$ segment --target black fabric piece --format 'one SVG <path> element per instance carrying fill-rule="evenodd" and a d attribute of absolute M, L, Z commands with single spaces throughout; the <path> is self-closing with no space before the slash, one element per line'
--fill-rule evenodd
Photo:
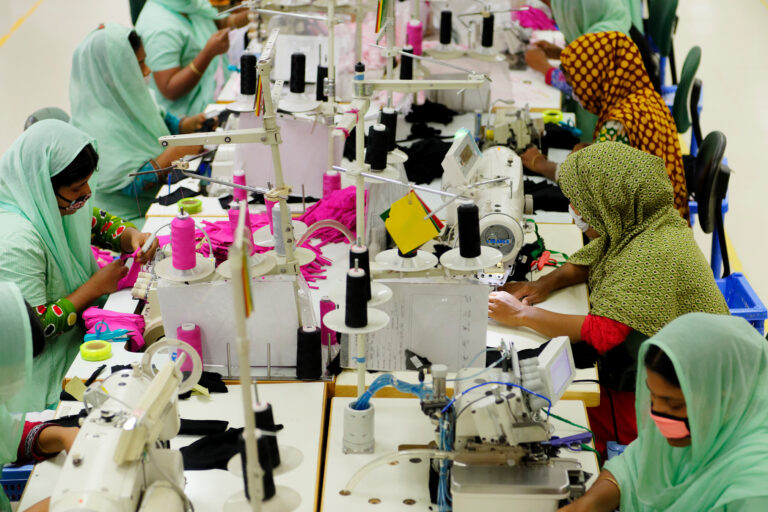
<path fill-rule="evenodd" d="M 405 140 L 411 140 L 425 138 L 437 137 L 441 136 L 442 132 L 441 130 L 431 127 L 424 123 L 415 123 L 411 125 L 411 129 L 410 134 Z M 450 138 L 453 136 L 446 136 L 446 138 Z"/>
<path fill-rule="evenodd" d="M 65 416 L 47 421 L 46 423 L 60 426 L 65 427 L 80 427 L 80 418 L 86 418 L 88 414 L 86 410 L 84 409 L 77 414 Z"/>
<path fill-rule="evenodd" d="M 411 111 L 406 117 L 406 121 L 411 123 L 424 122 L 434 122 L 446 125 L 452 122 L 454 117 L 459 113 L 450 109 L 444 105 L 426 100 L 424 104 L 420 105 L 414 105 Z"/>
<path fill-rule="evenodd" d="M 226 432 L 229 422 L 221 420 L 195 420 L 180 418 L 180 429 L 177 435 L 197 435 L 202 436 Z"/>
<path fill-rule="evenodd" d="M 243 430 L 242 428 L 231 428 L 223 432 L 205 436 L 187 446 L 180 449 L 182 456 L 185 470 L 202 470 L 217 469 L 226 470 L 228 461 L 239 452 L 238 439 Z"/>
<path fill-rule="evenodd" d="M 421 356 L 412 351 L 408 349 L 405 349 L 404 354 L 405 354 L 406 370 L 419 370 L 420 368 L 431 367 L 432 363 L 428 358 Z M 420 363 L 421 367 L 417 367 L 412 361 L 412 357 L 416 357 Z"/>
<path fill-rule="evenodd" d="M 349 133 L 349 135 L 345 141 L 343 153 L 343 157 L 350 161 L 356 160 L 356 128 L 353 128 Z M 368 146 L 367 145 L 367 134 L 364 135 L 364 147 Z"/>
<path fill-rule="evenodd" d="M 198 384 L 206 389 L 211 393 L 228 393 L 228 389 L 224 383 L 222 375 L 218 373 L 214 372 L 203 371 Z M 192 391 L 190 391 L 179 395 L 179 399 L 184 400 L 191 397 Z"/>
<path fill-rule="evenodd" d="M 580 369 L 591 368 L 595 365 L 599 357 L 597 350 L 586 342 L 580 341 L 582 342 L 575 343 L 571 346 L 576 368 Z"/>
<path fill-rule="evenodd" d="M 571 150 L 574 146 L 580 142 L 580 139 L 574 135 L 569 129 L 554 123 L 545 123 L 545 132 L 541 139 L 541 150 L 543 154 L 547 154 L 548 150 L 552 148 Z"/>
<path fill-rule="evenodd" d="M 130 369 L 133 367 L 130 365 L 114 365 L 112 366 L 111 367 L 111 373 L 114 373 L 118 372 L 122 370 Z"/>
<path fill-rule="evenodd" d="M 570 201 L 562 192 L 558 186 L 546 181 L 542 181 L 538 183 L 528 179 L 524 179 L 523 187 L 524 189 L 524 194 L 532 196 L 534 210 L 554 211 L 561 212 L 567 212 Z"/>
<path fill-rule="evenodd" d="M 434 244 L 433 247 L 433 253 L 438 259 L 446 252 L 452 249 L 453 248 L 445 244 Z"/>
<path fill-rule="evenodd" d="M 597 358 L 598 374 L 602 385 L 614 390 L 635 392 L 636 376 L 638 369 L 638 357 L 640 345 L 649 337 L 633 329 L 622 343 Z"/>
<path fill-rule="evenodd" d="M 408 180 L 418 184 L 426 184 L 431 183 L 434 179 L 443 176 L 442 161 L 450 148 L 451 144 L 436 138 L 429 138 L 417 142 L 405 149 L 408 159 L 404 164 Z"/>
<path fill-rule="evenodd" d="M 69 393 L 63 390 L 60 393 L 60 401 L 78 401 L 76 398 Z"/>
<path fill-rule="evenodd" d="M 248 193 L 248 204 L 265 204 L 263 194 L 255 193 Z M 218 199 L 222 208 L 228 210 L 233 198 L 232 194 L 220 197 Z M 286 202 L 290 204 L 302 202 L 302 196 L 288 196 Z M 303 200 L 307 203 L 311 203 L 319 201 L 319 199 L 312 196 L 305 196 Z"/>
<path fill-rule="evenodd" d="M 508 278 L 506 282 L 513 282 L 528 281 L 527 277 L 530 271 L 530 267 L 533 260 L 533 252 L 539 249 L 538 243 L 534 242 L 533 243 L 529 243 L 522 246 L 516 258 L 515 266 L 513 271 Z"/>
<path fill-rule="evenodd" d="M 342 368 L 340 364 L 340 351 L 333 359 L 327 367 L 328 373 L 334 376 L 338 376 L 341 372 Z"/>
<path fill-rule="evenodd" d="M 180 187 L 173 192 L 169 194 L 157 198 L 152 202 L 156 202 L 161 205 L 165 206 L 169 206 L 175 204 L 180 200 L 185 198 L 194 197 L 200 195 L 200 192 L 184 187 Z"/>
<path fill-rule="evenodd" d="M 91 385 L 98 377 L 101 373 L 106 367 L 106 364 L 102 364 L 102 365 L 98 367 L 84 383 L 86 387 Z M 62 390 L 60 393 L 60 401 L 80 401 L 66 391 Z M 127 367 L 130 368 L 130 366 Z"/>

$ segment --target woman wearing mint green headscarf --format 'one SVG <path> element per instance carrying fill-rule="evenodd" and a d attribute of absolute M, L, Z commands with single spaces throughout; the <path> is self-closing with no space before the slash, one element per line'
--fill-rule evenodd
<path fill-rule="evenodd" d="M 116 291 L 117 283 L 128 271 L 119 259 L 99 270 L 91 249 L 91 243 L 119 252 L 132 253 L 139 250 L 149 236 L 106 212 L 88 206 L 91 192 L 88 182 L 96 168 L 98 160 L 93 140 L 80 130 L 67 123 L 56 120 L 44 120 L 33 124 L 13 143 L 0 160 L 0 260 L 0 280 L 14 282 L 40 317 L 47 340 L 45 349 L 33 362 L 35 378 L 30 386 L 30 410 L 41 410 L 57 402 L 63 377 L 76 355 L 84 333 L 77 321 L 79 313 L 103 295 Z M 156 244 L 146 254 L 138 252 L 136 258 L 142 262 L 152 258 Z"/>
<path fill-rule="evenodd" d="M 229 29 L 241 27 L 247 23 L 247 10 L 219 19 L 217 10 L 206 0 L 149 0 L 143 8 L 136 23 L 136 30 L 144 41 L 147 54 L 147 64 L 153 71 L 152 87 L 158 93 L 158 102 L 176 117 L 199 113 L 210 103 L 214 102 L 217 71 L 225 81 L 229 74 L 226 53 L 229 47 Z"/>
<path fill-rule="evenodd" d="M 29 401 L 28 397 L 34 377 L 33 372 L 33 357 L 43 347 L 33 342 L 33 337 L 42 337 L 42 328 L 25 303 L 17 286 L 7 282 L 0 282 L 0 326 L 3 332 L 3 338 L 0 344 L 0 467 L 7 463 L 25 464 L 31 461 L 39 461 L 52 456 L 61 451 L 70 449 L 79 429 L 75 427 L 63 427 L 50 423 L 25 422 Z M 10 512 L 11 508 L 7 497 L 0 488 L 0 512 Z"/>
<path fill-rule="evenodd" d="M 642 345 L 639 356 L 646 369 L 638 373 L 636 406 L 638 437 L 621 455 L 608 461 L 597 481 L 584 497 L 563 508 L 560 512 L 611 511 L 619 507 L 622 512 L 680 511 L 761 512 L 768 510 L 768 350 L 768 343 L 742 318 L 690 313 L 675 320 Z"/>
<path fill-rule="evenodd" d="M 151 74 L 145 63 L 145 51 L 138 34 L 120 25 L 108 23 L 90 33 L 75 50 L 70 85 L 73 124 L 96 139 L 100 152 L 99 172 L 95 180 L 94 204 L 128 221 L 136 223 L 142 222 L 146 211 L 156 195 L 167 174 L 145 174 L 130 178 L 131 173 L 169 167 L 173 161 L 185 155 L 199 152 L 201 146 L 184 146 L 163 148 L 157 138 L 171 134 L 188 133 L 199 129 L 205 120 L 204 113 L 179 119 L 159 108 L 142 78 Z"/>

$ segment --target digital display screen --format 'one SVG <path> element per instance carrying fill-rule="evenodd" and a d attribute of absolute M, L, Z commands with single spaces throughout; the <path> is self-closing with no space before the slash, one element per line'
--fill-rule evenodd
<path fill-rule="evenodd" d="M 552 383 L 555 396 L 560 396 L 571 374 L 571 370 L 567 350 L 562 350 L 550 367 L 550 376 Z"/>
<path fill-rule="evenodd" d="M 465 166 L 469 162 L 472 157 L 474 153 L 472 149 L 471 145 L 467 144 L 462 150 L 459 158 L 462 166 Z"/>

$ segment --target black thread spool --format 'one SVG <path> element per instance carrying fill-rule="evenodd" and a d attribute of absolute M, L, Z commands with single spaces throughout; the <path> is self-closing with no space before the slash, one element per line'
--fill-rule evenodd
<path fill-rule="evenodd" d="M 305 92 L 305 78 L 306 56 L 302 53 L 293 53 L 291 57 L 290 92 L 300 94 Z"/>
<path fill-rule="evenodd" d="M 387 151 L 393 151 L 396 146 L 397 116 L 397 111 L 393 108 L 385 107 L 381 110 L 380 117 L 380 123 L 386 127 L 387 133 Z"/>
<path fill-rule="evenodd" d="M 367 310 L 367 301 L 365 297 L 366 284 L 368 277 L 362 268 L 352 268 L 347 272 L 346 295 L 345 326 L 353 328 L 362 328 L 368 325 Z"/>
<path fill-rule="evenodd" d="M 369 132 L 368 144 L 366 150 L 365 159 L 365 163 L 369 164 L 372 170 L 381 171 L 386 168 L 387 158 L 387 133 L 385 125 L 381 124 L 375 124 L 370 127 Z"/>
<path fill-rule="evenodd" d="M 452 37 L 452 11 L 448 10 L 441 10 L 440 32 L 440 36 L 439 40 L 441 44 L 445 45 L 450 44 Z"/>
<path fill-rule="evenodd" d="M 458 206 L 457 210 L 458 216 L 459 238 L 460 255 L 464 258 L 475 258 L 481 256 L 479 224 L 479 211 L 477 206 L 473 203 L 465 203 Z"/>
<path fill-rule="evenodd" d="M 482 28 L 481 43 L 482 47 L 486 48 L 490 48 L 493 46 L 494 28 L 494 20 L 495 18 L 493 14 L 489 13 L 488 15 L 483 17 Z"/>
<path fill-rule="evenodd" d="M 246 53 L 241 56 L 240 63 L 241 72 L 240 79 L 240 93 L 244 95 L 253 95 L 256 93 L 257 73 L 256 67 L 257 63 L 257 59 L 255 55 Z"/>
<path fill-rule="evenodd" d="M 371 299 L 370 271 L 369 256 L 369 252 L 366 246 L 353 245 L 350 247 L 349 262 L 349 269 L 360 268 L 365 272 L 367 284 L 365 296 L 367 301 Z"/>
<path fill-rule="evenodd" d="M 274 421 L 272 406 L 268 403 L 257 404 L 254 410 L 254 415 L 256 428 L 262 431 L 274 433 L 276 429 Z M 264 436 L 266 445 L 266 449 L 269 453 L 269 459 L 272 463 L 273 468 L 279 467 L 281 460 L 276 436 Z"/>
<path fill-rule="evenodd" d="M 321 331 L 316 327 L 312 330 L 306 330 L 302 327 L 299 327 L 297 335 L 297 361 L 296 368 L 297 378 L 303 380 L 319 380 L 321 376 L 322 370 Z"/>
<path fill-rule="evenodd" d="M 413 79 L 413 58 L 411 55 L 401 54 L 400 66 L 399 71 L 399 78 L 402 80 L 409 80 Z M 403 52 L 413 53 L 413 47 L 407 46 L 403 48 Z"/>
<path fill-rule="evenodd" d="M 259 429 L 256 431 L 259 456 L 258 459 L 263 471 L 263 475 L 262 479 L 263 485 L 263 497 L 262 501 L 266 501 L 272 498 L 276 493 L 276 489 L 272 471 L 274 466 L 270 466 L 269 455 L 266 450 L 262 449 L 264 440 L 275 436 L 260 435 Z M 241 464 L 243 475 L 245 495 L 250 500 L 248 480 L 247 461 L 244 436 L 241 434 L 238 439 L 238 446 L 241 457 Z M 265 452 L 265 456 L 261 455 Z"/>
<path fill-rule="evenodd" d="M 317 69 L 316 84 L 316 92 L 315 99 L 318 101 L 328 101 L 328 96 L 324 92 L 324 81 L 328 76 L 328 68 L 325 66 L 318 65 Z"/>

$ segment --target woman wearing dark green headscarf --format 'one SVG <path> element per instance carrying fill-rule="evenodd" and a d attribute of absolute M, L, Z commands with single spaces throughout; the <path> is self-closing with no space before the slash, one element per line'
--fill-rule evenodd
<path fill-rule="evenodd" d="M 173 161 L 185 155 L 199 152 L 201 146 L 184 146 L 163 148 L 157 138 L 171 134 L 192 132 L 200 128 L 205 120 L 204 113 L 179 119 L 158 107 L 143 78 L 149 75 L 150 71 L 145 62 L 145 51 L 139 36 L 128 28 L 116 24 L 108 23 L 91 32 L 75 50 L 70 85 L 70 97 L 72 108 L 72 124 L 94 137 L 98 144 L 100 156 L 99 171 L 95 181 L 94 204 L 128 221 L 141 225 L 146 211 L 156 195 L 167 174 L 145 174 L 130 178 L 131 173 L 169 167 Z"/>
<path fill-rule="evenodd" d="M 223 80 L 229 75 L 227 53 L 229 46 L 229 29 L 244 26 L 247 22 L 247 11 L 232 14 L 225 18 L 220 18 L 217 11 L 208 0 L 149 0 L 144 6 L 136 23 L 136 30 L 144 41 L 147 53 L 147 64 L 153 71 L 152 87 L 158 94 L 158 102 L 175 116 L 191 115 L 202 111 L 208 103 L 213 103 L 216 86 L 216 74 L 219 69 Z"/>
<path fill-rule="evenodd" d="M 673 319 L 690 312 L 700 312 L 728 314 L 728 309 L 704 257 L 697 245 L 690 229 L 673 207 L 673 191 L 662 159 L 618 142 L 604 142 L 572 153 L 561 166 L 558 178 L 561 189 L 570 200 L 577 223 L 592 240 L 560 268 L 531 283 L 511 283 L 505 286 L 506 291 L 491 293 L 489 315 L 495 320 L 508 325 L 529 327 L 547 336 L 568 335 L 573 343 L 583 340 L 599 354 L 598 361 L 603 398 L 599 407 L 589 409 L 590 420 L 601 447 L 604 441 L 612 439 L 625 444 L 635 438 L 633 411 L 635 376 L 638 346 L 643 339 L 653 335 Z M 590 293 L 590 309 L 588 316 L 556 314 L 533 306 L 557 289 L 588 281 Z"/>
<path fill-rule="evenodd" d="M 119 259 L 99 270 L 91 249 L 91 243 L 116 252 L 130 253 L 139 250 L 149 236 L 105 211 L 90 207 L 91 191 L 88 182 L 96 168 L 98 159 L 93 140 L 77 128 L 58 120 L 44 120 L 33 124 L 13 143 L 0 160 L 0 260 L 0 280 L 15 283 L 25 298 L 35 309 L 43 324 L 47 346 L 33 361 L 34 379 L 30 385 L 30 410 L 41 410 L 57 402 L 64 375 L 77 354 L 84 332 L 78 321 L 78 314 L 103 295 L 116 291 L 117 283 L 129 271 Z M 153 256 L 156 243 L 147 254 L 139 252 L 136 258 L 142 262 Z"/>
<path fill-rule="evenodd" d="M 609 512 L 619 507 L 622 512 L 680 511 L 757 512 L 768 511 L 768 344 L 747 321 L 739 318 L 693 313 L 676 319 L 641 346 L 639 357 L 646 369 L 638 373 L 636 406 L 638 437 L 621 455 L 608 461 L 598 480 L 583 498 L 564 508 L 560 512 Z"/>

